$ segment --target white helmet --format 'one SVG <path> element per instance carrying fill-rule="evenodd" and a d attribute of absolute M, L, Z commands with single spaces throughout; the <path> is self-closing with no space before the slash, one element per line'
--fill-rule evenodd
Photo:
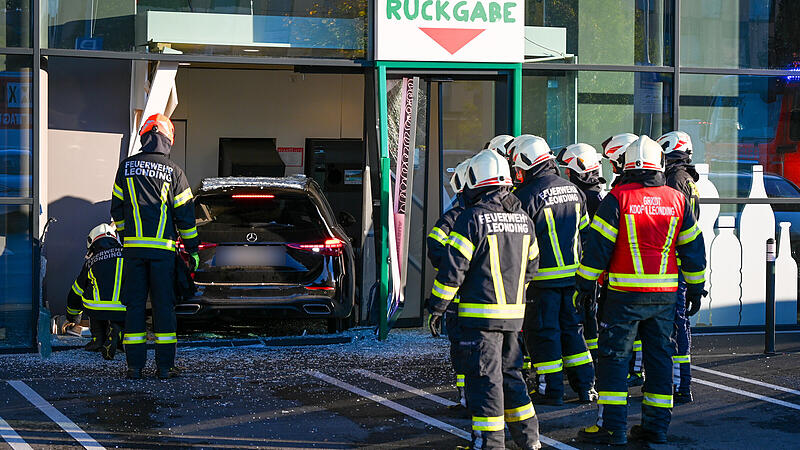
<path fill-rule="evenodd" d="M 586 173 L 601 169 L 601 165 L 600 156 L 592 146 L 584 143 L 578 143 L 566 147 L 562 149 L 557 158 L 560 164 L 579 174 Z"/>
<path fill-rule="evenodd" d="M 515 138 L 512 136 L 503 134 L 494 137 L 488 143 L 486 148 L 498 152 L 503 158 L 508 158 L 508 151 L 507 144 Z"/>
<path fill-rule="evenodd" d="M 662 148 L 665 154 L 669 154 L 675 152 L 683 152 L 690 156 L 691 156 L 693 149 L 691 138 L 687 133 L 680 131 L 672 131 L 661 136 L 657 141 Z"/>
<path fill-rule="evenodd" d="M 543 139 L 536 136 L 531 137 L 521 141 L 514 151 L 513 156 L 513 166 L 524 171 L 529 170 L 535 166 L 549 160 L 555 159 L 547 142 Z"/>
<path fill-rule="evenodd" d="M 513 138 L 513 140 L 506 144 L 507 152 L 506 152 L 508 160 L 513 162 L 514 155 L 523 144 L 528 141 L 540 139 L 543 140 L 542 138 L 534 135 L 528 134 L 523 134 Z"/>
<path fill-rule="evenodd" d="M 452 176 L 450 180 L 450 185 L 454 193 L 458 193 L 462 192 L 466 184 L 467 175 L 467 171 L 469 167 L 470 158 L 463 161 L 457 165 Z"/>
<path fill-rule="evenodd" d="M 470 160 L 467 172 L 467 187 L 471 189 L 475 189 L 488 186 L 509 186 L 513 185 L 508 164 L 506 160 L 496 152 L 492 150 L 486 149 L 479 153 Z"/>
<path fill-rule="evenodd" d="M 115 228 L 111 224 L 103 223 L 93 228 L 89 233 L 87 237 L 87 250 L 94 243 L 98 240 L 106 237 L 111 238 L 118 240 Z"/>
<path fill-rule="evenodd" d="M 624 155 L 626 150 L 629 145 L 638 139 L 638 136 L 631 133 L 623 133 L 612 136 L 601 144 L 603 151 L 603 156 L 608 158 L 617 172 L 621 172 L 624 164 Z"/>
<path fill-rule="evenodd" d="M 665 158 L 661 146 L 646 135 L 642 135 L 640 138 L 629 145 L 625 153 L 625 162 L 624 169 L 625 171 L 641 169 L 652 170 L 663 172 L 665 169 Z"/>

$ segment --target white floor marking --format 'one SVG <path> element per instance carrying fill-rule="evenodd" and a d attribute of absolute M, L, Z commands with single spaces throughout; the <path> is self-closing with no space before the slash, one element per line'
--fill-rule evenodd
<path fill-rule="evenodd" d="M 413 387 L 404 383 L 391 379 L 364 369 L 356 369 L 353 371 L 384 383 L 404 390 L 410 393 L 420 396 L 437 403 L 447 406 L 452 406 L 458 404 L 444 398 Z M 540 435 L 540 441 L 552 447 L 564 450 L 576 450 L 575 448 L 556 440 Z"/>
<path fill-rule="evenodd" d="M 739 389 L 730 387 L 716 383 L 694 378 L 693 377 L 692 382 L 705 385 L 734 393 L 756 399 L 797 410 L 800 410 L 800 405 L 776 399 L 758 394 L 753 393 Z"/>
<path fill-rule="evenodd" d="M 83 446 L 84 448 L 92 450 L 104 450 L 106 449 L 62 413 L 59 411 L 25 383 L 21 381 L 8 381 L 8 383 L 22 395 L 32 404 L 46 415 Z"/>
<path fill-rule="evenodd" d="M 764 335 L 764 331 L 750 331 L 728 332 L 699 332 L 695 333 L 693 330 L 692 336 L 715 336 L 738 335 Z M 800 333 L 800 331 L 796 330 L 782 330 L 780 331 L 776 331 L 776 334 L 793 334 Z"/>
<path fill-rule="evenodd" d="M 13 450 L 33 450 L 22 438 L 5 420 L 0 417 L 0 437 L 2 437 L 5 442 L 9 444 Z"/>
<path fill-rule="evenodd" d="M 738 376 L 693 365 L 690 367 L 694 370 L 709 373 L 715 375 L 732 379 L 756 385 L 791 394 L 800 395 L 800 390 L 796 390 L 773 384 L 763 382 L 756 380 Z"/>

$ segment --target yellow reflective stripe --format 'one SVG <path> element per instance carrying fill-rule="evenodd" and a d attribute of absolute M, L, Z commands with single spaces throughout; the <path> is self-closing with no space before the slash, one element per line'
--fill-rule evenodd
<path fill-rule="evenodd" d="M 579 249 L 580 239 L 580 231 L 589 224 L 587 215 L 581 216 L 581 204 L 575 204 L 576 220 L 576 228 L 575 233 L 573 239 L 573 253 L 574 257 L 573 261 L 577 263 L 580 259 Z M 586 220 L 586 224 L 584 226 L 584 219 Z"/>
<path fill-rule="evenodd" d="M 558 360 L 542 362 L 534 363 L 533 365 L 534 369 L 537 374 L 543 374 L 554 373 L 559 372 L 563 370 L 563 362 L 560 358 Z"/>
<path fill-rule="evenodd" d="M 640 340 L 635 340 L 633 346 L 633 351 L 642 351 L 642 341 Z"/>
<path fill-rule="evenodd" d="M 120 200 L 124 200 L 124 194 L 122 188 L 120 187 L 115 183 L 114 183 L 112 195 Z"/>
<path fill-rule="evenodd" d="M 121 220 L 119 221 L 114 221 L 117 231 L 124 231 L 125 227 L 125 220 Z"/>
<path fill-rule="evenodd" d="M 464 303 L 462 298 L 462 302 L 459 303 L 458 317 L 475 318 L 498 319 L 520 319 L 524 318 L 525 308 L 525 303 L 500 305 L 494 304 Z"/>
<path fill-rule="evenodd" d="M 112 300 L 114 302 L 119 302 L 122 285 L 123 265 L 124 261 L 122 258 L 118 258 L 116 263 L 115 270 L 115 280 L 113 289 Z"/>
<path fill-rule="evenodd" d="M 607 223 L 607 222 L 597 215 L 595 215 L 590 227 L 598 232 L 603 236 L 610 240 L 611 242 L 615 243 L 618 235 L 618 230 L 614 227 Z"/>
<path fill-rule="evenodd" d="M 130 202 L 131 202 L 134 219 L 134 236 L 138 237 L 142 237 L 142 224 L 139 210 L 138 199 L 135 189 L 134 182 L 132 178 L 127 178 L 126 180 L 129 193 Z"/>
<path fill-rule="evenodd" d="M 191 188 L 188 188 L 182 192 L 175 197 L 173 203 L 174 208 L 178 208 L 193 198 L 193 194 L 192 193 Z"/>
<path fill-rule="evenodd" d="M 696 222 L 690 228 L 679 233 L 676 244 L 679 246 L 687 244 L 691 242 L 698 236 L 701 234 L 701 230 L 698 228 Z"/>
<path fill-rule="evenodd" d="M 162 184 L 160 198 L 161 202 L 159 222 L 156 235 L 158 239 L 163 239 L 166 224 L 167 214 L 167 197 L 169 192 L 169 188 L 170 184 L 166 182 Z"/>
<path fill-rule="evenodd" d="M 83 303 L 84 307 L 91 310 L 110 311 L 126 311 L 126 307 L 119 302 L 111 301 L 94 301 L 84 298 Z"/>
<path fill-rule="evenodd" d="M 630 214 L 626 214 L 625 217 L 628 235 L 629 245 L 635 273 L 640 274 L 644 273 L 643 265 L 640 254 L 634 216 Z"/>
<path fill-rule="evenodd" d="M 556 264 L 559 266 L 565 265 L 559 244 L 558 239 L 554 217 L 553 213 L 551 208 L 545 208 L 544 211 L 546 221 L 548 228 L 548 232 L 551 245 L 553 249 L 554 256 L 556 260 Z"/>
<path fill-rule="evenodd" d="M 81 296 L 83 296 L 84 291 L 83 290 L 78 284 L 77 280 L 73 283 L 72 287 L 72 291 L 78 295 Z"/>
<path fill-rule="evenodd" d="M 517 422 L 526 420 L 531 418 L 535 415 L 535 411 L 532 403 L 529 403 L 520 407 L 511 409 L 505 409 L 504 412 L 505 422 Z"/>
<path fill-rule="evenodd" d="M 697 272 L 690 272 L 682 271 L 683 276 L 685 280 L 689 284 L 700 284 L 705 283 L 705 269 Z"/>
<path fill-rule="evenodd" d="M 504 416 L 486 417 L 472 416 L 472 429 L 479 431 L 502 431 L 505 427 L 504 420 Z"/>
<path fill-rule="evenodd" d="M 574 276 L 579 268 L 579 264 L 575 264 L 566 266 L 547 268 L 539 268 L 534 277 L 535 281 L 574 277 Z"/>
<path fill-rule="evenodd" d="M 580 220 L 579 224 L 579 228 L 582 230 L 583 229 L 590 225 L 591 221 L 588 215 L 584 213 Z M 576 209 L 579 215 L 580 215 L 580 205 L 576 205 Z"/>
<path fill-rule="evenodd" d="M 576 273 L 583 278 L 588 280 L 593 281 L 597 280 L 603 272 L 603 270 L 590 267 L 583 264 L 580 264 L 578 268 Z"/>
<path fill-rule="evenodd" d="M 524 303 L 525 285 L 525 278 L 528 261 L 529 260 L 528 255 L 530 248 L 530 235 L 524 235 L 522 248 L 523 250 L 522 254 L 522 258 L 520 268 L 520 274 L 518 282 L 518 288 L 515 303 Z"/>
<path fill-rule="evenodd" d="M 490 262 L 490 269 L 491 271 L 495 297 L 495 301 L 500 305 L 506 304 L 505 289 L 499 262 L 500 258 L 497 239 L 497 235 L 488 235 L 487 238 L 489 246 Z"/>
<path fill-rule="evenodd" d="M 452 287 L 442 284 L 438 280 L 434 280 L 434 285 L 432 291 L 432 295 L 440 298 L 446 300 L 452 300 L 456 295 L 458 291 L 458 287 Z"/>
<path fill-rule="evenodd" d="M 165 239 L 134 237 L 126 237 L 123 246 L 126 248 L 149 248 L 174 251 L 176 249 L 176 245 L 174 241 Z"/>
<path fill-rule="evenodd" d="M 530 246 L 528 254 L 529 260 L 535 260 L 538 256 L 539 258 L 539 249 L 538 242 L 534 234 L 533 238 L 533 242 Z"/>
<path fill-rule="evenodd" d="M 673 363 L 690 363 L 691 361 L 691 356 L 689 355 L 676 355 L 672 357 Z"/>
<path fill-rule="evenodd" d="M 124 333 L 123 340 L 123 344 L 144 344 L 146 341 L 146 333 L 142 332 L 143 333 Z"/>
<path fill-rule="evenodd" d="M 465 375 L 463 374 L 456 374 L 456 386 L 459 387 L 464 387 L 465 385 Z"/>
<path fill-rule="evenodd" d="M 577 354 L 562 357 L 563 361 L 564 367 L 574 367 L 590 363 L 592 362 L 591 354 L 588 351 Z"/>
<path fill-rule="evenodd" d="M 626 405 L 628 392 L 622 392 L 600 391 L 598 394 L 598 404 L 621 405 Z"/>
<path fill-rule="evenodd" d="M 673 408 L 673 395 L 655 394 L 643 392 L 643 397 L 642 404 L 651 406 L 655 407 L 668 408 Z"/>
<path fill-rule="evenodd" d="M 197 227 L 191 227 L 193 228 L 185 229 L 180 229 L 178 230 L 180 234 L 183 239 L 192 239 L 198 237 Z"/>
<path fill-rule="evenodd" d="M 155 337 L 155 344 L 166 344 L 177 343 L 177 337 L 175 331 L 170 333 L 154 333 Z"/>
<path fill-rule="evenodd" d="M 437 227 L 434 227 L 428 235 L 428 237 L 433 239 L 438 242 L 442 245 L 447 245 L 448 236 L 444 231 Z"/>
<path fill-rule="evenodd" d="M 597 349 L 598 347 L 598 338 L 594 338 L 592 339 L 586 339 L 585 341 L 589 350 Z"/>
<path fill-rule="evenodd" d="M 621 287 L 676 287 L 678 282 L 677 274 L 629 274 L 611 273 L 609 276 L 609 285 Z"/>
<path fill-rule="evenodd" d="M 96 300 L 101 300 L 98 283 L 93 273 L 92 269 L 91 268 L 88 272 L 88 276 L 91 281 L 92 286 L 93 290 L 93 299 Z"/>
<path fill-rule="evenodd" d="M 475 247 L 470 240 L 460 234 L 456 232 L 451 232 L 449 238 L 448 244 L 458 249 L 461 253 L 466 259 L 471 261 L 474 251 Z"/>
<path fill-rule="evenodd" d="M 672 241 L 674 240 L 678 219 L 677 217 L 671 217 L 670 220 L 668 231 L 664 246 L 662 249 L 662 255 L 660 269 L 659 273 L 662 274 L 666 273 Z"/>
<path fill-rule="evenodd" d="M 77 315 L 81 313 L 83 311 L 81 310 L 76 310 L 69 307 L 67 307 L 66 310 L 67 314 L 72 315 Z"/>

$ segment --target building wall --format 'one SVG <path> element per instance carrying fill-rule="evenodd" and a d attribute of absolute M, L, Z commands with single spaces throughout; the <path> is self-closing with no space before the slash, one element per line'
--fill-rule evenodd
<path fill-rule="evenodd" d="M 277 147 L 305 147 L 305 138 L 363 138 L 364 76 L 359 74 L 305 74 L 284 70 L 247 70 L 191 68 L 180 67 L 176 81 L 179 105 L 171 118 L 186 121 L 186 173 L 193 188 L 198 187 L 203 178 L 217 176 L 219 139 L 225 137 L 277 138 Z M 302 173 L 303 168 L 287 168 L 287 173 Z"/>

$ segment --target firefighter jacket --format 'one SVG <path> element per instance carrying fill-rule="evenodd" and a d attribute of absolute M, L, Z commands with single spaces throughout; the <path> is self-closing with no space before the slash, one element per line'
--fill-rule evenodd
<path fill-rule="evenodd" d="M 89 310 L 101 312 L 120 311 L 124 312 L 127 308 L 120 302 L 123 268 L 122 248 L 114 239 L 114 244 L 94 253 L 85 260 L 79 275 L 71 287 L 67 299 L 67 316 L 76 316 L 84 310 Z M 110 240 L 106 238 L 102 240 Z"/>
<path fill-rule="evenodd" d="M 457 218 L 464 209 L 459 200 L 453 207 L 447 211 L 437 220 L 427 238 L 428 257 L 435 270 L 438 270 L 445 252 L 450 232 Z"/>
<path fill-rule="evenodd" d="M 681 154 L 681 158 L 677 159 L 673 158 L 668 158 L 666 164 L 667 166 L 665 171 L 666 181 L 666 185 L 675 189 L 683 193 L 686 198 L 689 199 L 691 210 L 697 220 L 700 212 L 699 205 L 699 192 L 695 184 L 699 179 L 699 175 L 696 171 L 694 165 L 689 163 L 688 155 Z"/>
<path fill-rule="evenodd" d="M 537 267 L 539 253 L 533 223 L 520 207 L 519 200 L 504 188 L 491 187 L 468 192 L 465 209 L 457 218 L 450 233 L 447 248 L 435 279 L 429 308 L 434 311 L 443 312 L 459 292 L 458 318 L 459 326 L 485 330 L 518 331 L 522 328 L 525 309 L 524 292 Z"/>
<path fill-rule="evenodd" d="M 142 135 L 142 152 L 125 159 L 120 165 L 115 178 L 111 208 L 111 214 L 122 239 L 126 257 L 147 258 L 161 258 L 176 250 L 178 237 L 181 237 L 188 252 L 196 252 L 199 243 L 194 214 L 193 196 L 185 175 L 179 166 L 169 159 L 170 144 L 166 138 L 155 132 Z"/>
<path fill-rule="evenodd" d="M 572 183 L 558 176 L 557 171 L 546 170 L 542 173 L 532 173 L 535 168 L 526 175 L 526 181 L 515 192 L 522 204 L 522 208 L 534 222 L 536 235 L 540 251 L 540 259 L 538 269 L 533 279 L 533 285 L 538 288 L 549 287 L 564 287 L 574 285 L 574 277 L 579 264 L 581 252 L 581 238 L 591 222 L 587 214 L 584 194 Z"/>
<path fill-rule="evenodd" d="M 663 176 L 654 175 L 649 179 L 634 179 L 616 186 L 602 202 L 593 220 L 588 234 L 587 245 L 575 280 L 581 293 L 593 291 L 594 283 L 604 271 L 608 271 L 608 285 L 611 290 L 633 292 L 673 292 L 677 290 L 679 265 L 676 258 L 681 257 L 681 269 L 690 293 L 702 292 L 705 280 L 705 247 L 688 199 L 681 193 L 665 185 Z"/>
<path fill-rule="evenodd" d="M 570 171 L 570 181 L 578 187 L 583 193 L 586 199 L 587 212 L 590 219 L 593 218 L 605 194 L 603 190 L 603 186 L 607 181 L 598 175 L 597 171 L 584 174 L 580 174 Z"/>

